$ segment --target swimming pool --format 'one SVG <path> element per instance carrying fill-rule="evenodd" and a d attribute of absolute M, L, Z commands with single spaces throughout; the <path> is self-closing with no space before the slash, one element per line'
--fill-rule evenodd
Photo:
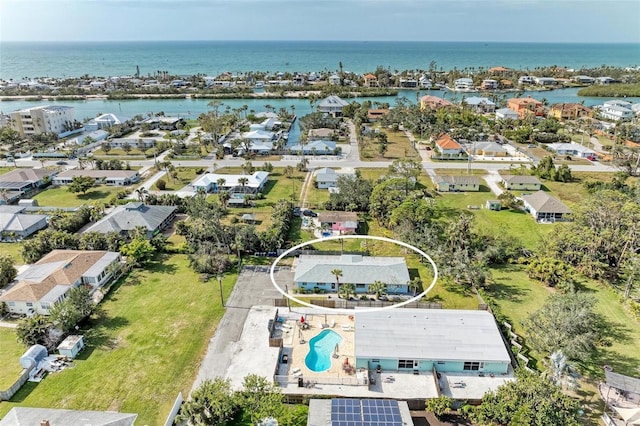
<path fill-rule="evenodd" d="M 318 372 L 322 372 L 328 370 L 331 366 L 331 360 L 332 354 L 337 344 L 341 343 L 342 337 L 333 330 L 327 329 L 321 332 L 309 341 L 309 352 L 305 358 L 305 364 L 311 371 Z"/>

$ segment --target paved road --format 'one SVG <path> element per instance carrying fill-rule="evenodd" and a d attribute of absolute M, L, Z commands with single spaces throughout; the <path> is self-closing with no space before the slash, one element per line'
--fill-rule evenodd
<path fill-rule="evenodd" d="M 241 333 L 251 307 L 258 305 L 273 305 L 273 299 L 283 297 L 272 285 L 268 274 L 269 266 L 245 266 L 242 271 L 226 304 L 226 311 L 213 337 L 210 341 L 206 354 L 202 362 L 192 389 L 196 388 L 206 379 L 213 379 L 217 377 L 224 377 L 230 363 L 236 352 L 242 349 L 238 347 L 237 343 L 240 339 Z M 278 282 L 293 282 L 293 273 L 287 269 L 280 268 L 275 275 Z M 216 282 L 210 285 L 218 285 Z"/>

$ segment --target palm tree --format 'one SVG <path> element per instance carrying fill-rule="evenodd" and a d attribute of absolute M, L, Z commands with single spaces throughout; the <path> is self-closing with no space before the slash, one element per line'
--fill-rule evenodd
<path fill-rule="evenodd" d="M 238 183 L 241 185 L 243 194 L 246 194 L 246 185 L 249 181 L 249 179 L 245 177 L 242 177 L 238 179 Z"/>
<path fill-rule="evenodd" d="M 142 202 L 144 202 L 146 195 L 150 194 L 149 193 L 149 192 L 146 188 L 142 187 L 139 188 L 135 190 L 135 191 L 139 201 Z"/>
<path fill-rule="evenodd" d="M 407 284 L 409 289 L 414 291 L 413 292 L 413 296 L 415 297 L 419 288 L 421 288 L 422 282 L 420 278 L 421 277 L 415 277 L 414 279 L 409 281 Z"/>
<path fill-rule="evenodd" d="M 331 274 L 335 276 L 336 280 L 336 293 L 340 294 L 339 293 L 340 285 L 339 279 L 343 276 L 343 272 L 341 269 L 337 268 L 331 270 Z"/>
<path fill-rule="evenodd" d="M 338 296 L 348 300 L 351 296 L 356 294 L 355 291 L 355 285 L 351 283 L 344 283 L 340 288 L 340 292 L 339 290 Z"/>
<path fill-rule="evenodd" d="M 216 180 L 217 188 L 217 192 L 220 192 L 222 187 L 224 187 L 226 183 L 226 179 L 224 178 L 220 178 Z"/>
<path fill-rule="evenodd" d="M 228 201 L 229 201 L 231 197 L 228 191 L 219 191 L 218 196 L 219 200 L 224 208 L 226 209 L 227 207 Z"/>
<path fill-rule="evenodd" d="M 376 280 L 375 282 L 370 285 L 368 289 L 370 293 L 374 294 L 376 299 L 380 299 L 380 297 L 387 294 L 387 288 L 386 284 L 380 281 Z"/>

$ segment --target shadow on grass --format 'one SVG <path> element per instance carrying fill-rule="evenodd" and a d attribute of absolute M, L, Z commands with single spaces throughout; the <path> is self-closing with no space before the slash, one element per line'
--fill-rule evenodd
<path fill-rule="evenodd" d="M 21 403 L 25 401 L 31 393 L 33 391 L 37 388 L 40 383 L 27 381 L 14 395 L 8 402 Z M 46 381 L 46 375 L 45 378 Z"/>
<path fill-rule="evenodd" d="M 89 192 L 85 194 L 78 194 L 77 197 L 80 200 L 89 201 L 98 200 L 102 200 L 106 199 L 110 195 L 109 191 L 94 190 Z"/>
<path fill-rule="evenodd" d="M 111 317 L 100 316 L 88 324 L 88 328 L 84 333 L 87 344 L 86 348 L 76 356 L 76 360 L 87 360 L 91 355 L 95 349 L 108 350 L 117 349 L 119 342 L 114 337 L 116 330 L 122 329 L 130 324 L 129 320 L 121 316 Z"/>

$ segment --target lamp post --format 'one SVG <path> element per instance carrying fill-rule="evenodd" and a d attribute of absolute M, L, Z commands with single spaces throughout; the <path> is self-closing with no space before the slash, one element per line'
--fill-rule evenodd
<path fill-rule="evenodd" d="M 222 307 L 225 307 L 222 285 L 222 278 L 223 278 L 222 274 L 218 274 L 217 276 L 218 284 L 219 282 L 219 287 L 221 303 Z"/>

